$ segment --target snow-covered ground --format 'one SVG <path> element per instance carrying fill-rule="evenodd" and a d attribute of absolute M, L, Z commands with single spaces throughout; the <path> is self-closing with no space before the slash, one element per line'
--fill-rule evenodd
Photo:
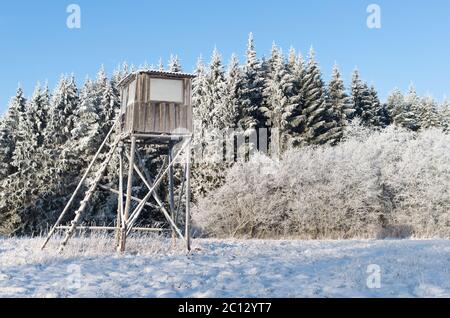
<path fill-rule="evenodd" d="M 47 251 L 41 252 L 38 248 L 43 239 L 0 239 L 0 297 L 431 297 L 450 296 L 450 241 L 440 240 L 367 241 L 251 241 L 229 240 L 195 240 L 193 254 L 186 256 L 181 247 L 170 249 L 171 243 L 160 239 L 140 239 L 130 240 L 128 254 L 120 256 L 114 253 L 110 247 L 111 239 L 75 239 L 63 256 L 57 256 L 54 250 L 57 242 L 52 243 Z"/>

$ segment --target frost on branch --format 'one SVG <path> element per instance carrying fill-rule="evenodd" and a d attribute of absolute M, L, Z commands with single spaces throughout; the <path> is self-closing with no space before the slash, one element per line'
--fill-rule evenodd
<path fill-rule="evenodd" d="M 403 237 L 407 236 L 426 237 L 450 237 L 450 136 L 437 129 L 424 130 L 417 133 L 393 127 L 380 131 L 373 131 L 352 126 L 343 142 L 334 147 L 326 146 L 295 149 L 287 152 L 280 163 L 261 155 L 254 157 L 250 162 L 237 164 L 229 172 L 224 186 L 199 201 L 195 210 L 195 222 L 203 233 L 222 237 L 255 237 L 350 238 Z"/>

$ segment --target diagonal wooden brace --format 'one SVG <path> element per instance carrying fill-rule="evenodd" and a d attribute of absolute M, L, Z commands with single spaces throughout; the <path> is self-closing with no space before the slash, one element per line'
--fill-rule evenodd
<path fill-rule="evenodd" d="M 134 222 L 135 222 L 142 210 L 144 206 L 150 198 L 150 194 L 154 198 L 162 212 L 171 226 L 177 233 L 180 237 L 180 238 L 184 239 L 184 238 L 180 230 L 176 225 L 174 221 L 164 206 L 161 200 L 158 195 L 155 191 L 156 186 L 148 181 L 139 168 L 135 163 L 134 168 L 136 172 L 151 192 L 147 193 L 148 198 L 147 200 L 143 199 L 132 214 L 127 225 L 127 235 L 133 227 Z M 163 173 L 158 179 L 162 179 L 164 175 Z"/>
<path fill-rule="evenodd" d="M 151 186 L 142 174 L 136 165 L 133 166 L 139 171 L 140 178 L 141 177 L 149 188 L 150 189 L 148 193 L 140 204 L 133 213 L 130 218 L 130 222 L 128 224 L 131 229 L 133 224 L 140 214 L 142 210 L 144 205 L 150 198 L 153 194 L 155 189 L 159 185 L 163 178 L 168 172 L 171 166 L 173 166 L 176 160 L 185 149 L 191 142 L 191 138 L 189 138 L 183 145 L 176 155 L 172 159 L 172 161 L 168 163 L 168 165 L 160 176 Z M 164 215 L 170 224 L 175 230 L 180 238 L 185 242 L 185 239 L 181 232 L 176 225 L 165 208 L 162 203 L 158 197 L 157 202 L 159 204 Z"/>

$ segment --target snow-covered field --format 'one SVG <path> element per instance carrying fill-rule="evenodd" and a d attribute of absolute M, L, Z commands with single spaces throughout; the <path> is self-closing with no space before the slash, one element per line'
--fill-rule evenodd
<path fill-rule="evenodd" d="M 90 239 L 75 239 L 63 256 L 57 256 L 54 250 L 56 242 L 52 242 L 48 250 L 41 252 L 39 246 L 43 239 L 0 239 L 0 297 L 431 297 L 450 296 L 450 241 L 440 240 L 366 241 L 251 241 L 229 240 L 195 240 L 193 253 L 187 257 L 181 247 L 170 249 L 171 242 L 160 239 L 134 239 L 129 242 L 129 253 L 121 256 L 113 252 L 110 246 L 111 240 L 106 238 Z"/>

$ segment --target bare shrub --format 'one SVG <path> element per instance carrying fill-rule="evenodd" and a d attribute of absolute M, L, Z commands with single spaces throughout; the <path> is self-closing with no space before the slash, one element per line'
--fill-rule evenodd
<path fill-rule="evenodd" d="M 311 147 L 291 150 L 278 162 L 262 155 L 255 156 L 249 162 L 236 164 L 227 175 L 225 185 L 200 200 L 194 210 L 194 219 L 198 227 L 208 235 L 222 237 L 291 237 L 314 238 L 372 238 L 389 236 L 450 237 L 450 136 L 437 129 L 431 129 L 416 133 L 390 127 L 382 131 L 369 131 L 353 125 L 349 130 L 344 141 L 335 147 Z"/>

